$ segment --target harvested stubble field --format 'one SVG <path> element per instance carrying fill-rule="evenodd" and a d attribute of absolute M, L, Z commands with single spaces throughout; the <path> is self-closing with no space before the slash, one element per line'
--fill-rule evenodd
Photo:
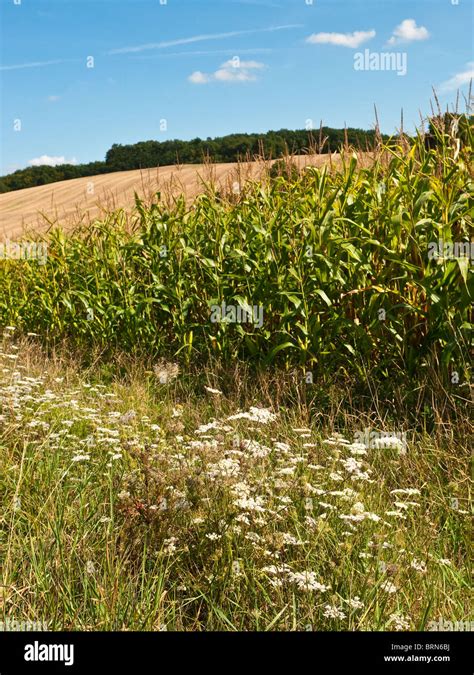
<path fill-rule="evenodd" d="M 379 150 L 366 167 L 349 151 L 334 172 L 312 167 L 301 175 L 254 182 L 237 194 L 210 186 L 191 204 L 180 198 L 174 204 L 137 202 L 132 220 L 119 211 L 88 227 L 48 234 L 48 262 L 4 261 L 0 269 L 0 322 L 4 326 L 0 368 L 1 446 L 0 460 L 2 581 L 0 611 L 19 620 L 37 616 L 54 629 L 222 630 L 431 630 L 440 618 L 465 622 L 470 613 L 469 468 L 472 441 L 470 367 L 473 283 L 472 268 L 463 259 L 428 259 L 428 245 L 439 240 L 471 241 L 474 185 L 469 171 L 473 151 L 442 135 L 437 148 L 427 152 L 422 141 Z M 236 309 L 263 308 L 263 325 L 209 319 L 222 302 Z"/>
<path fill-rule="evenodd" d="M 229 190 L 235 181 L 242 186 L 247 179 L 256 179 L 272 165 L 271 161 L 248 162 L 195 165 L 167 166 L 154 169 L 124 171 L 84 178 L 73 179 L 36 187 L 0 194 L 0 233 L 3 238 L 15 239 L 31 229 L 44 232 L 53 224 L 66 228 L 90 222 L 120 208 L 132 212 L 134 205 L 135 193 L 146 202 L 152 201 L 158 190 L 170 204 L 182 194 L 188 202 L 204 191 L 210 182 Z M 340 165 L 340 156 L 336 153 L 330 154 L 295 156 L 291 160 L 301 168 L 307 166 Z M 361 152 L 361 162 L 366 157 Z"/>

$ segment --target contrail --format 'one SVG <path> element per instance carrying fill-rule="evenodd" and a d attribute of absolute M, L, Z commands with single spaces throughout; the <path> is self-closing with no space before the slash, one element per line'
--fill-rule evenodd
<path fill-rule="evenodd" d="M 303 27 L 302 24 L 290 24 L 265 28 L 210 34 L 203 34 L 187 38 L 183 38 L 170 41 L 166 41 L 155 43 L 149 43 L 141 45 L 116 49 L 106 52 L 110 55 L 129 53 L 134 53 L 149 50 L 158 49 L 204 41 L 223 39 L 229 37 L 236 37 L 251 34 L 277 31 Z"/>
<path fill-rule="evenodd" d="M 0 70 L 14 70 L 28 68 L 41 67 L 55 64 L 64 63 L 64 60 L 50 60 L 52 61 L 36 62 L 32 62 L 21 64 L 12 65 L 0 66 Z"/>

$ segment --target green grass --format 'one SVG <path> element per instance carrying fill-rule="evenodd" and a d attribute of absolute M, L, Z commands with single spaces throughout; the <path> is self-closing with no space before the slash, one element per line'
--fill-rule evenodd
<path fill-rule="evenodd" d="M 383 433 L 400 433 L 402 423 L 348 414 L 345 425 L 335 427 L 332 417 L 313 415 L 305 404 L 275 405 L 267 423 L 229 417 L 252 406 L 267 409 L 280 397 L 271 381 L 239 391 L 238 377 L 227 394 L 209 393 L 199 381 L 185 386 L 179 376 L 164 386 L 155 375 L 138 370 L 125 379 L 102 385 L 97 370 L 79 374 L 69 362 L 38 359 L 37 349 L 22 343 L 16 351 L 8 342 L 1 354 L 0 398 L 3 411 L 0 462 L 2 512 L 0 547 L 2 586 L 0 620 L 45 621 L 52 630 L 395 630 L 398 626 L 425 631 L 433 620 L 469 621 L 469 447 L 473 440 L 467 425 L 440 425 L 432 435 L 407 429 L 407 449 L 348 446 L 366 426 Z M 298 580 L 323 585 L 307 591 L 298 586 Z M 329 617 L 328 606 L 342 611 L 338 618 Z M 218 428 L 197 429 L 215 419 Z"/>

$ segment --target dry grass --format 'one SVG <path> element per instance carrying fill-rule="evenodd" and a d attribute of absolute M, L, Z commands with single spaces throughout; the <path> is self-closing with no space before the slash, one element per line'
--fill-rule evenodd
<path fill-rule="evenodd" d="M 0 489 L 3 507 L 0 522 L 1 587 L 0 620 L 43 621 L 52 630 L 427 630 L 432 620 L 469 621 L 469 541 L 468 536 L 469 458 L 467 426 L 407 435 L 407 448 L 356 445 L 353 437 L 368 421 L 349 414 L 341 425 L 337 415 L 321 416 L 296 393 L 292 405 L 282 404 L 289 396 L 283 383 L 275 393 L 271 373 L 254 384 L 245 372 L 233 371 L 233 384 L 216 394 L 221 381 L 211 370 L 203 380 L 184 373 L 162 385 L 156 375 L 131 362 L 124 377 L 104 378 L 99 368 L 79 373 L 70 357 L 46 357 L 35 347 L 6 336 L 0 354 L 0 399 L 2 414 Z M 397 421 L 371 418 L 371 428 L 397 433 Z M 340 391 L 333 408 L 339 408 L 345 393 Z"/>

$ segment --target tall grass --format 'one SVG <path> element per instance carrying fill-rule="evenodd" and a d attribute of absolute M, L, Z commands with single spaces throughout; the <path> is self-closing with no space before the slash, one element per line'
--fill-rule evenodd
<path fill-rule="evenodd" d="M 433 434 L 408 432 L 407 442 L 355 443 L 354 433 L 369 425 L 389 436 L 399 430 L 380 418 L 347 417 L 345 424 L 313 414 L 304 403 L 278 407 L 279 391 L 267 373 L 266 387 L 247 381 L 242 395 L 238 372 L 226 396 L 179 379 L 165 385 L 139 369 L 126 379 L 103 385 L 95 368 L 84 374 L 72 362 L 43 360 L 34 349 L 12 338 L 10 331 L 0 350 L 0 403 L 2 427 L 0 461 L 0 585 L 0 621 L 44 621 L 50 630 L 428 630 L 436 620 L 470 622 L 469 458 L 472 439 L 466 426 L 439 426 Z"/>

